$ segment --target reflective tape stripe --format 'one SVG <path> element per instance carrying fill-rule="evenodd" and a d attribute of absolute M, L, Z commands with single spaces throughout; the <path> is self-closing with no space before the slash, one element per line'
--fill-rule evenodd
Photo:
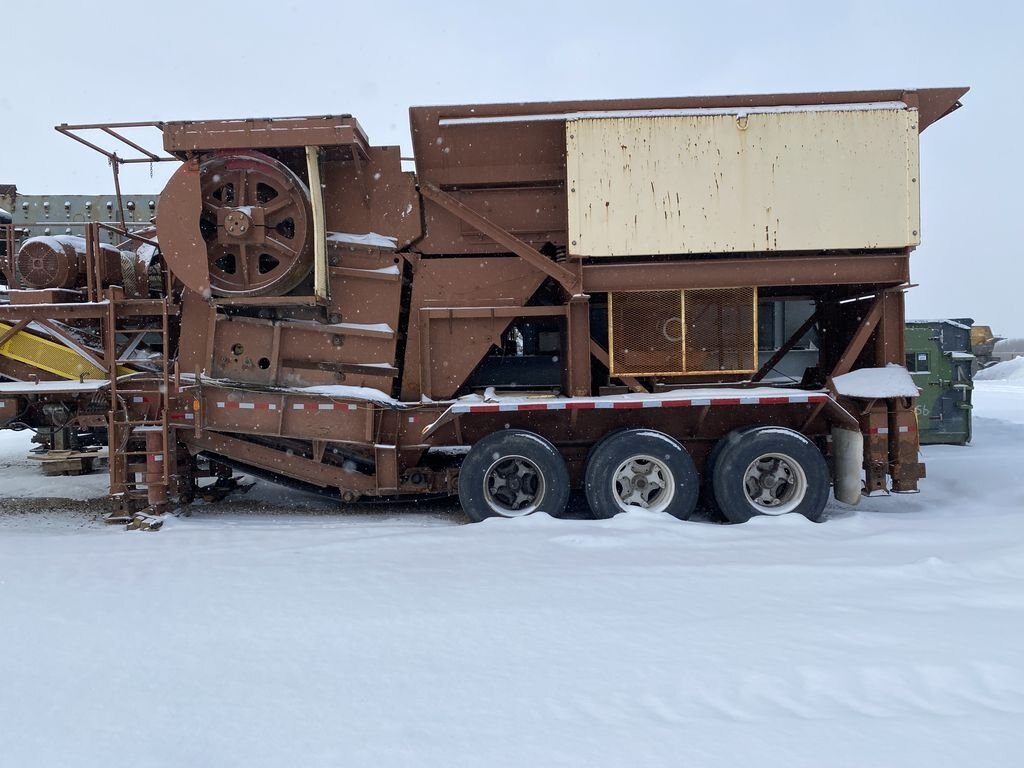
<path fill-rule="evenodd" d="M 292 403 L 292 410 L 302 411 L 303 410 L 311 410 L 315 411 L 324 410 L 348 410 L 353 411 L 358 409 L 358 405 L 354 403 L 327 403 L 305 402 Z"/>
<path fill-rule="evenodd" d="M 829 396 L 823 392 L 795 395 L 767 395 L 691 398 L 616 400 L 609 398 L 579 398 L 542 401 L 513 401 L 494 403 L 456 403 L 451 408 L 452 414 L 561 410 L 612 409 L 616 410 L 724 405 L 776 405 L 821 403 L 829 401 Z"/>
<path fill-rule="evenodd" d="M 886 435 L 890 433 L 890 429 L 887 427 L 879 427 L 877 428 L 870 428 L 867 430 L 867 434 L 877 434 Z M 897 431 L 900 433 L 911 433 L 916 431 L 915 427 L 911 425 L 899 425 Z"/>
<path fill-rule="evenodd" d="M 274 403 L 257 403 L 251 402 L 219 401 L 215 403 L 217 408 L 222 409 L 257 410 L 264 410 L 275 411 L 279 407 Z"/>

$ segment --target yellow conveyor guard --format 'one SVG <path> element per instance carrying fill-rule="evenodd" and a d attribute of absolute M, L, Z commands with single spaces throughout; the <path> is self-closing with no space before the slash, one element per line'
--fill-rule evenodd
<path fill-rule="evenodd" d="M 0 355 L 29 365 L 70 380 L 78 380 L 83 374 L 87 380 L 106 380 L 108 375 L 94 364 L 69 347 L 24 331 L 20 331 L 0 345 Z M 6 332 L 14 326 L 0 323 L 0 335 Z M 119 365 L 118 374 L 132 373 L 131 369 Z"/>

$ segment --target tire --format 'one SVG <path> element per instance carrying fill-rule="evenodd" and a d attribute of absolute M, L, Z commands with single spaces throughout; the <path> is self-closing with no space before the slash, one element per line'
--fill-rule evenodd
<path fill-rule="evenodd" d="M 606 519 L 631 509 L 643 509 L 666 513 L 683 520 L 688 519 L 696 506 L 699 493 L 699 477 L 692 459 L 680 443 L 673 438 L 658 431 L 645 429 L 626 429 L 606 437 L 595 446 L 588 460 L 585 472 L 585 491 L 594 518 Z"/>
<path fill-rule="evenodd" d="M 589 466 L 592 458 L 601 448 L 605 444 L 615 436 L 628 429 L 623 427 L 613 429 L 606 433 L 596 442 L 590 446 L 585 458 L 584 467 Z M 583 491 L 585 515 L 592 519 L 607 519 L 598 517 L 589 501 L 586 497 L 585 486 L 585 482 Z"/>
<path fill-rule="evenodd" d="M 569 474 L 564 460 L 556 448 L 544 438 L 532 432 L 508 429 L 493 433 L 474 444 L 463 463 L 459 474 L 459 497 L 462 508 L 472 521 L 479 522 L 489 517 L 521 517 L 541 510 L 555 517 L 562 514 L 569 500 L 570 486 Z"/>
<path fill-rule="evenodd" d="M 814 444 L 804 436 L 792 430 L 772 427 L 760 427 L 731 434 L 722 440 L 723 445 L 711 470 L 715 502 L 730 523 L 742 523 L 757 515 L 779 515 L 796 512 L 815 522 L 822 519 L 830 488 L 830 476 L 824 457 Z"/>
<path fill-rule="evenodd" d="M 627 430 L 624 426 L 619 428 L 615 428 L 604 434 L 598 441 L 591 445 L 586 457 L 586 465 L 588 465 L 591 459 L 608 441 Z"/>
<path fill-rule="evenodd" d="M 729 522 L 728 518 L 723 514 L 715 496 L 713 479 L 714 475 L 714 469 L 723 450 L 737 441 L 745 433 L 758 427 L 744 427 L 728 433 L 717 441 L 708 455 L 703 468 L 701 495 L 700 499 L 701 511 L 708 515 L 709 519 L 714 522 Z"/>

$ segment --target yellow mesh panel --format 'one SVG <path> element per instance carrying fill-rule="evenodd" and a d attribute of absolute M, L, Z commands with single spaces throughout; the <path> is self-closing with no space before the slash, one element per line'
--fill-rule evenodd
<path fill-rule="evenodd" d="M 620 292 L 609 294 L 609 354 L 612 375 L 677 375 L 707 373 L 744 373 L 756 370 L 757 288 L 733 289 L 700 289 L 677 291 Z"/>
<path fill-rule="evenodd" d="M 609 295 L 609 337 L 611 370 L 613 374 L 636 375 L 671 374 L 683 368 L 683 357 L 681 311 L 681 294 L 677 291 L 650 291 L 646 292 L 622 292 Z"/>
<path fill-rule="evenodd" d="M 82 373 L 89 380 L 105 380 L 107 375 L 72 349 L 58 343 L 24 332 L 18 332 L 0 346 L 0 356 L 5 356 L 68 379 L 78 379 Z M 9 330 L 12 326 L 0 322 L 0 335 Z"/>
<path fill-rule="evenodd" d="M 756 315 L 757 293 L 755 288 L 733 289 L 705 289 L 684 291 L 685 345 L 685 367 L 687 373 L 727 372 L 736 373 L 756 371 Z"/>

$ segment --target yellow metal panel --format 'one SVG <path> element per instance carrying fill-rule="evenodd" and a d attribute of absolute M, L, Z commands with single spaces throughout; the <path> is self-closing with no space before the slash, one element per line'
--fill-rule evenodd
<path fill-rule="evenodd" d="M 319 162 L 320 158 L 320 148 L 315 146 L 305 146 L 314 234 L 313 235 L 314 257 L 314 294 L 323 300 L 328 298 L 327 260 L 326 249 L 326 230 L 324 204 Z"/>
<path fill-rule="evenodd" d="M 900 248 L 919 244 L 918 146 L 917 111 L 904 108 L 882 107 L 727 114 L 696 114 L 630 117 L 587 117 L 566 121 L 570 254 L 578 256 L 618 256 L 844 249 Z"/>
<path fill-rule="evenodd" d="M 83 375 L 88 380 L 107 380 L 107 375 L 94 364 L 67 346 L 21 331 L 0 345 L 0 356 L 5 356 L 70 380 L 77 380 Z M 0 335 L 9 330 L 12 326 L 0 322 Z M 131 369 L 119 366 L 118 373 L 132 373 Z"/>

